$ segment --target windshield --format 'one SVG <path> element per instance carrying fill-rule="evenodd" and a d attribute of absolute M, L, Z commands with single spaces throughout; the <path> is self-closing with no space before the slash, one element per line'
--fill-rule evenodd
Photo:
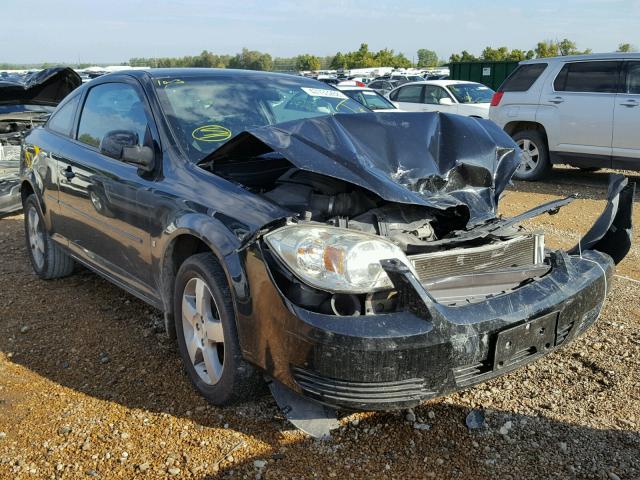
<path fill-rule="evenodd" d="M 389 101 L 375 91 L 367 90 L 344 90 L 343 92 L 351 98 L 372 110 L 379 110 L 396 109 L 396 107 Z"/>
<path fill-rule="evenodd" d="M 219 147 L 231 138 L 245 130 L 304 118 L 341 113 L 365 113 L 367 109 L 338 90 L 316 81 L 300 77 L 258 76 L 217 75 L 209 77 L 168 77 L 155 79 L 155 85 L 162 108 L 179 141 L 192 161 L 197 162 Z"/>
<path fill-rule="evenodd" d="M 465 84 L 459 83 L 461 84 L 453 84 L 447 85 L 447 87 L 455 97 L 459 103 L 490 103 L 493 95 L 494 91 L 488 87 L 480 84 L 472 84 L 474 83 Z"/>

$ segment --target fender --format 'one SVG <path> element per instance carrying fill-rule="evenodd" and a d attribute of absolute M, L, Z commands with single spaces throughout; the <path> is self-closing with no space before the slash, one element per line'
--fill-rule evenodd
<path fill-rule="evenodd" d="M 176 217 L 162 232 L 156 240 L 156 245 L 152 253 L 158 276 L 157 282 L 162 293 L 165 315 L 165 326 L 169 335 L 174 337 L 175 333 L 173 322 L 173 288 L 175 276 L 170 260 L 172 256 L 176 240 L 183 235 L 193 236 L 203 242 L 218 260 L 224 272 L 231 291 L 234 308 L 237 318 L 238 310 L 238 300 L 242 304 L 246 304 L 247 289 L 246 275 L 237 251 L 242 241 L 230 230 L 228 226 L 216 217 L 216 213 L 209 215 L 193 212 L 184 212 Z"/>

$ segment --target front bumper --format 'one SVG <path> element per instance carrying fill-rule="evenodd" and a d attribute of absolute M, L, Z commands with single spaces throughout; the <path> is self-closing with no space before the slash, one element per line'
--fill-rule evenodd
<path fill-rule="evenodd" d="M 261 285 L 273 290 L 268 314 L 260 320 L 261 338 L 267 343 L 243 351 L 246 357 L 264 369 L 270 375 L 298 393 L 329 406 L 357 410 L 385 410 L 412 407 L 427 399 L 438 397 L 503 374 L 543 356 L 583 333 L 599 316 L 615 266 L 609 256 L 596 251 L 586 251 L 581 257 L 558 253 L 551 256 L 552 270 L 544 277 L 512 292 L 469 305 L 449 307 L 422 298 L 426 292 L 409 271 L 400 269 L 390 275 L 409 308 L 397 313 L 351 317 L 339 317 L 311 312 L 295 305 L 275 290 L 273 281 Z M 551 333 L 544 348 L 521 348 L 500 365 L 495 363 L 499 333 L 539 318 Z M 250 255 L 246 267 L 256 275 L 258 268 L 268 270 L 259 255 Z M 262 290 L 261 297 L 269 293 Z"/>
<path fill-rule="evenodd" d="M 611 176 L 607 208 L 592 228 L 571 252 L 551 252 L 547 259 L 551 268 L 547 274 L 506 293 L 461 306 L 448 306 L 437 302 L 410 271 L 403 264 L 387 261 L 381 262 L 393 282 L 403 310 L 387 314 L 341 317 L 313 312 L 295 305 L 278 289 L 258 241 L 243 251 L 242 261 L 235 271 L 247 274 L 234 276 L 239 338 L 243 356 L 290 389 L 320 403 L 333 407 L 360 410 L 385 410 L 412 407 L 427 399 L 444 395 L 503 374 L 549 353 L 583 333 L 600 314 L 615 266 L 628 252 L 631 240 L 631 218 L 634 189 L 623 176 Z M 531 336 L 536 329 L 542 337 Z"/>

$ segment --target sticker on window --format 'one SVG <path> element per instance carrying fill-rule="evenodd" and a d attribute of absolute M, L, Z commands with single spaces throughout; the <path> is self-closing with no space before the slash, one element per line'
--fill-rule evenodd
<path fill-rule="evenodd" d="M 316 88 L 300 87 L 304 92 L 311 96 L 318 97 L 324 97 L 344 99 L 348 98 L 346 95 L 339 91 L 335 90 Z"/>
<path fill-rule="evenodd" d="M 168 86 L 173 86 L 183 84 L 185 83 L 185 81 L 181 79 L 158 79 L 157 81 L 158 85 L 166 88 Z"/>
<path fill-rule="evenodd" d="M 195 140 L 203 142 L 221 142 L 229 139 L 232 135 L 231 131 L 224 127 L 220 125 L 204 125 L 193 130 L 192 136 Z"/>
<path fill-rule="evenodd" d="M 375 96 L 378 94 L 374 93 L 376 92 L 366 91 L 361 92 L 365 95 L 371 96 Z"/>

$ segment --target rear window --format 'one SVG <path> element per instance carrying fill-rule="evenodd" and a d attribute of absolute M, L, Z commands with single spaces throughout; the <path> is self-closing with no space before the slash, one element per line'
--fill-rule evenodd
<path fill-rule="evenodd" d="M 581 62 L 569 63 L 564 66 L 554 81 L 554 89 L 557 91 L 580 92 L 609 93 L 616 93 L 618 89 L 620 61 L 595 61 L 593 62 Z"/>
<path fill-rule="evenodd" d="M 516 68 L 503 83 L 499 90 L 505 92 L 523 92 L 528 90 L 535 82 L 546 68 L 548 64 L 544 63 L 531 64 L 521 65 Z"/>
<path fill-rule="evenodd" d="M 421 103 L 422 85 L 410 85 L 403 87 L 394 92 L 392 100 L 402 102 L 417 103 Z"/>
<path fill-rule="evenodd" d="M 80 95 L 76 95 L 75 97 L 69 100 L 57 109 L 50 118 L 46 127 L 55 132 L 62 134 L 66 136 L 70 136 L 76 109 L 79 102 Z"/>

